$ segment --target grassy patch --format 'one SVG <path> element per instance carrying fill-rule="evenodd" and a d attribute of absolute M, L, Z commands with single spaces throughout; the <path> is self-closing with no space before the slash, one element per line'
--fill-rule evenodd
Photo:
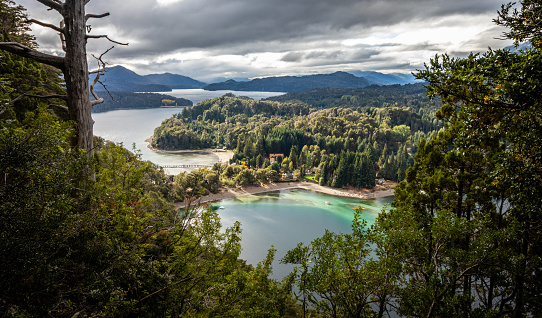
<path fill-rule="evenodd" d="M 303 177 L 303 181 L 311 182 L 316 183 L 318 182 L 315 181 L 315 177 L 314 175 L 312 176 L 305 176 Z"/>

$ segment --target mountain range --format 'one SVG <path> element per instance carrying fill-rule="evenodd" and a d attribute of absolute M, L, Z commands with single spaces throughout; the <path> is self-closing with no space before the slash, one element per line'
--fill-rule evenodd
<path fill-rule="evenodd" d="M 412 75 L 399 73 L 387 74 L 370 71 L 337 72 L 329 74 L 322 74 L 298 76 L 289 76 L 258 78 L 246 81 L 237 81 L 232 79 L 218 83 L 207 84 L 196 80 L 189 77 L 171 73 L 140 75 L 122 66 L 106 67 L 106 72 L 100 79 L 110 92 L 168 92 L 174 89 L 197 89 L 202 88 L 206 90 L 260 91 L 281 92 L 289 92 L 302 91 L 319 88 L 341 88 L 345 89 L 356 88 L 362 88 L 372 85 L 386 85 L 415 83 L 416 81 Z M 105 89 L 98 84 L 95 89 L 99 91 Z"/>
<path fill-rule="evenodd" d="M 229 80 L 225 82 L 206 85 L 203 89 L 212 91 L 219 90 L 252 91 L 286 92 L 299 91 L 303 91 L 316 88 L 362 88 L 372 85 L 369 81 L 362 77 L 357 77 L 352 74 L 344 72 L 336 72 L 331 74 L 322 74 L 302 76 L 294 76 L 272 77 L 254 79 L 248 82 L 238 82 L 234 80 Z"/>
<path fill-rule="evenodd" d="M 390 85 L 399 84 L 403 85 L 408 84 L 413 84 L 421 81 L 416 79 L 413 74 L 399 73 L 392 73 L 386 74 L 378 72 L 372 71 L 350 71 L 349 73 L 359 77 L 363 77 L 373 84 L 380 85 Z"/>
<path fill-rule="evenodd" d="M 172 89 L 188 89 L 201 88 L 207 84 L 188 77 L 169 73 L 144 75 L 140 75 L 122 66 L 116 66 L 114 67 L 106 68 L 105 74 L 100 77 L 100 81 L 104 83 L 108 90 L 112 92 L 165 92 L 172 91 Z M 103 86 L 97 85 L 96 90 L 104 90 Z M 92 75 L 90 80 L 93 80 Z"/>

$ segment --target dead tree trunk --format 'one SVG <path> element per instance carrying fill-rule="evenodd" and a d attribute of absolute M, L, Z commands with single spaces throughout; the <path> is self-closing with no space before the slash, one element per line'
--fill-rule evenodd
<path fill-rule="evenodd" d="M 91 116 L 92 106 L 104 101 L 101 99 L 91 102 L 89 91 L 89 76 L 86 47 L 88 38 L 105 38 L 111 40 L 105 35 L 87 35 L 87 20 L 91 18 L 102 18 L 110 15 L 107 13 L 98 15 L 85 13 L 85 6 L 91 0 L 36 0 L 39 2 L 58 12 L 62 17 L 62 22 L 57 26 L 34 20 L 28 21 L 54 30 L 59 32 L 65 54 L 65 57 L 52 56 L 35 50 L 20 43 L 12 42 L 0 42 L 0 49 L 25 57 L 31 58 L 39 62 L 56 67 L 62 70 L 66 84 L 67 92 L 66 100 L 68 108 L 69 118 L 76 123 L 76 135 L 72 147 L 85 150 L 89 156 L 93 154 L 93 120 Z M 111 41 L 121 45 L 122 43 Z"/>
<path fill-rule="evenodd" d="M 63 6 L 62 13 L 64 20 L 64 35 L 66 52 L 65 59 L 65 69 L 64 74 L 67 91 L 67 101 L 69 112 L 69 118 L 77 124 L 74 146 L 80 149 L 85 149 L 90 156 L 93 151 L 93 120 L 91 116 L 91 112 L 92 108 L 90 100 L 88 80 L 88 68 L 86 46 L 86 31 L 85 0 L 68 0 Z"/>

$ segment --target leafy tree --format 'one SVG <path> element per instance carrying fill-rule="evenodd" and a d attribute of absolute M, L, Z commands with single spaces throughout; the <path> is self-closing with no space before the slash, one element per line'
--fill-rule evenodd
<path fill-rule="evenodd" d="M 0 72 L 5 83 L 2 90 L 9 97 L 0 104 L 0 116 L 5 119 L 24 120 L 26 111 L 34 111 L 42 102 L 41 95 L 54 96 L 61 96 L 65 94 L 62 87 L 59 72 L 50 66 L 41 64 L 31 59 L 22 57 L 5 51 L 0 51 Z M 33 47 L 37 46 L 33 38 L 29 33 L 29 22 L 24 8 L 8 0 L 1 0 L 0 5 L 0 41 L 8 42 L 12 41 Z M 58 98 L 50 98 L 50 106 L 63 117 L 68 117 L 65 112 L 64 101 Z"/>
<path fill-rule="evenodd" d="M 540 311 L 540 296 L 541 236 L 541 160 L 536 160 L 542 152 L 540 90 L 542 56 L 538 43 L 533 43 L 533 47 L 516 53 L 505 50 L 491 50 L 482 55 L 473 54 L 463 59 L 451 58 L 446 55 L 436 57 L 416 76 L 427 81 L 429 97 L 440 97 L 444 105 L 437 113 L 438 118 L 446 121 L 445 128 L 429 141 L 421 140 L 414 167 L 407 171 L 405 182 L 396 187 L 396 198 L 391 211 L 381 215 L 378 222 L 382 236 L 391 255 L 402 263 L 401 286 L 397 293 L 400 314 L 418 316 L 498 316 L 521 317 L 535 315 Z M 521 1 L 521 10 L 510 12 L 510 5 L 503 6 L 498 22 L 513 28 L 506 35 L 518 42 L 526 39 L 534 41 L 540 38 L 539 24 L 541 3 L 537 1 Z"/>
<path fill-rule="evenodd" d="M 366 229 L 366 223 L 360 219 L 361 210 L 357 210 L 352 226 L 352 234 L 326 232 L 322 237 L 314 240 L 307 246 L 299 243 L 296 248 L 289 250 L 281 261 L 283 263 L 301 265 L 295 268 L 288 278 L 298 287 L 300 293 L 296 295 L 306 308 L 309 304 L 327 317 L 367 317 L 372 316 L 374 312 L 371 306 L 373 302 L 379 305 L 378 315 L 383 316 L 387 300 L 387 292 L 383 293 L 391 282 L 390 268 L 382 269 L 379 261 L 370 260 L 370 247 L 371 235 Z"/>
<path fill-rule="evenodd" d="M 293 165 L 293 167 L 294 169 L 298 167 L 298 157 L 296 153 L 295 147 L 292 147 L 290 151 L 290 154 L 288 158 L 289 160 Z"/>

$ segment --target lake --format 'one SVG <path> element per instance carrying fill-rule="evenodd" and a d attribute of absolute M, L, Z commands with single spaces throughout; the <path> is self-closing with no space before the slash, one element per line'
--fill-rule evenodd
<path fill-rule="evenodd" d="M 157 153 L 148 149 L 146 140 L 152 136 L 155 128 L 159 126 L 164 120 L 182 111 L 183 107 L 174 107 L 172 108 L 163 108 L 120 110 L 92 114 L 94 121 L 94 134 L 114 142 L 123 143 L 125 147 L 131 150 L 133 143 L 140 152 L 143 160 L 147 160 L 160 165 L 189 164 L 211 165 L 218 161 L 218 157 L 212 154 L 199 154 L 195 153 L 181 154 L 171 154 Z M 164 92 L 163 94 L 189 99 L 195 104 L 206 99 L 220 97 L 227 93 L 232 93 L 238 96 L 247 96 L 256 99 L 260 99 L 283 94 L 283 93 L 274 92 L 207 91 L 200 89 L 176 89 L 171 92 Z M 173 169 L 167 168 L 166 173 L 175 175 L 183 171 L 189 171 L 194 170 L 189 168 L 175 168 Z"/>
<path fill-rule="evenodd" d="M 373 224 L 378 214 L 386 204 L 391 203 L 392 197 L 370 200 L 364 200 L 342 197 L 335 197 L 312 191 L 297 189 L 292 189 L 222 200 L 211 204 L 221 217 L 223 227 L 231 227 L 235 221 L 240 221 L 242 230 L 242 245 L 243 249 L 240 257 L 253 265 L 261 261 L 266 257 L 268 249 L 273 245 L 277 250 L 273 267 L 273 278 L 282 280 L 294 267 L 290 265 L 279 264 L 279 260 L 285 255 L 288 250 L 294 248 L 300 242 L 307 244 L 324 234 L 326 229 L 335 232 L 351 233 L 351 226 L 354 215 L 354 209 L 359 206 L 364 208 L 362 218 L 366 220 L 368 225 Z M 221 205 L 222 209 L 218 209 Z"/>
<path fill-rule="evenodd" d="M 383 206 L 391 201 L 391 198 L 375 200 L 363 200 L 331 196 L 306 190 L 285 190 L 263 194 L 235 198 L 213 203 L 221 218 L 224 227 L 229 227 L 236 221 L 240 221 L 243 229 L 241 258 L 254 265 L 263 260 L 272 244 L 277 250 L 274 265 L 274 278 L 280 279 L 291 271 L 291 266 L 278 264 L 278 260 L 284 256 L 287 250 L 293 248 L 300 242 L 309 243 L 314 239 L 323 235 L 326 229 L 336 232 L 350 232 L 355 206 L 362 206 L 366 209 L 363 214 L 368 223 L 372 224 Z M 133 143 L 140 152 L 143 160 L 148 160 L 160 165 L 175 164 L 212 164 L 218 161 L 218 157 L 212 154 L 193 153 L 175 154 L 156 153 L 147 148 L 145 140 L 153 134 L 154 129 L 160 125 L 162 121 L 181 111 L 183 108 L 156 108 L 152 109 L 121 110 L 92 114 L 95 121 L 94 134 L 115 142 L 121 142 L 130 150 Z M 217 91 L 189 90 L 175 90 L 166 94 L 189 99 L 196 103 L 204 99 L 222 96 L 230 91 Z M 282 94 L 271 92 L 231 92 L 238 96 L 246 96 L 258 99 Z M 169 174 L 177 174 L 186 169 L 166 169 Z M 217 209 L 221 205 L 225 209 Z M 326 201 L 332 203 L 327 206 Z"/>

